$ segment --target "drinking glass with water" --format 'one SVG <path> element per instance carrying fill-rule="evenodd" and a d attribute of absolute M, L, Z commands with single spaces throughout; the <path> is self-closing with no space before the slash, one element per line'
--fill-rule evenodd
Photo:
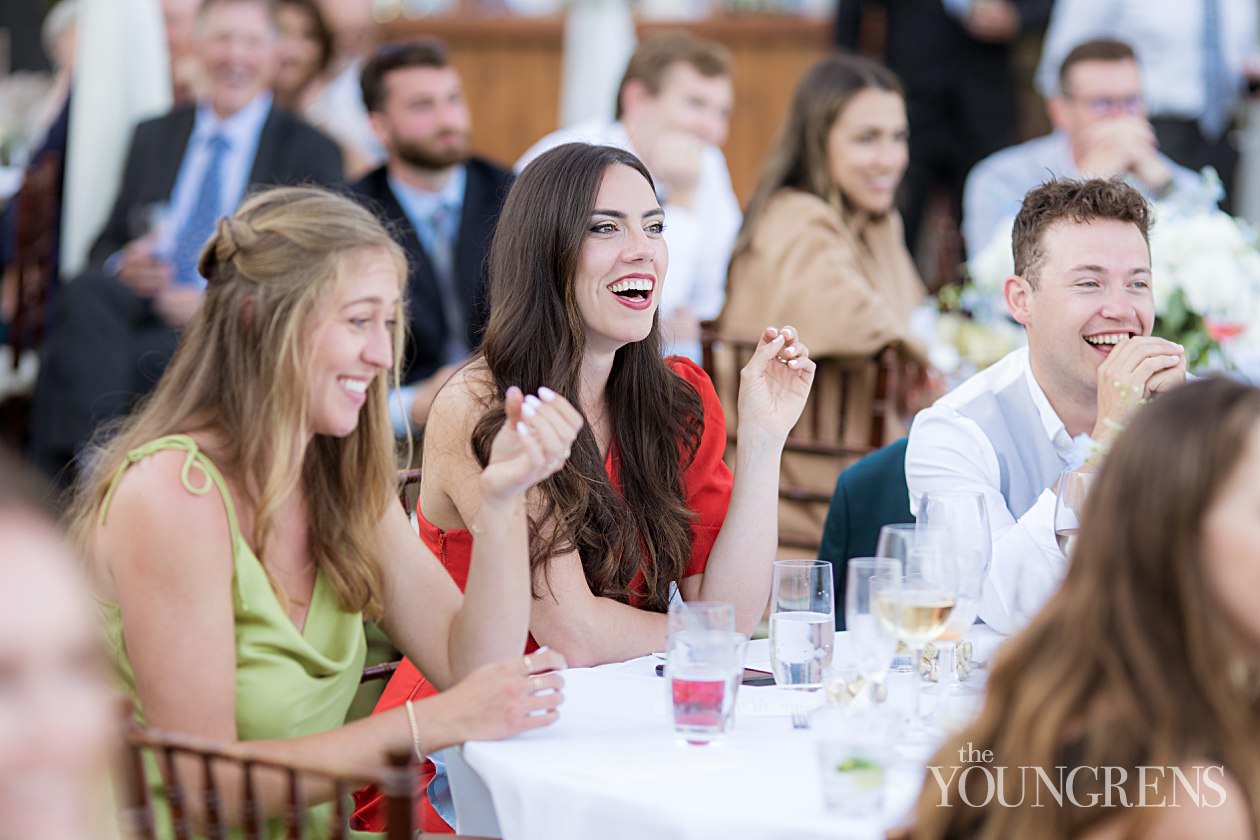
<path fill-rule="evenodd" d="M 743 634 L 724 630 L 683 629 L 672 633 L 669 638 L 665 673 L 671 696 L 675 733 L 688 744 L 701 745 L 709 743 L 728 730 L 733 720 L 734 705 L 743 666 L 748 637 Z"/>
<path fill-rule="evenodd" d="M 831 665 L 835 635 L 835 610 L 831 564 L 827 561 L 809 560 L 782 560 L 774 562 L 770 616 L 770 658 L 776 685 L 789 688 L 816 690 L 822 686 L 825 670 Z"/>

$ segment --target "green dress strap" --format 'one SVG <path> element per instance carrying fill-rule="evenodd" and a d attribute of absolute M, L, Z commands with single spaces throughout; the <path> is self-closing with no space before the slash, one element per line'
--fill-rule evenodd
<path fill-rule="evenodd" d="M 233 500 L 224 478 L 212 461 L 203 453 L 194 439 L 184 434 L 174 434 L 158 438 L 128 452 L 124 461 L 115 472 L 102 503 L 97 525 L 104 526 L 111 501 L 127 469 L 133 464 L 160 451 L 176 449 L 185 451 L 186 455 L 180 474 L 181 484 L 189 493 L 199 496 L 204 495 L 214 486 L 218 488 L 225 506 L 234 553 L 241 542 L 241 533 Z M 195 468 L 201 473 L 202 481 L 198 484 L 193 481 L 192 473 Z"/>

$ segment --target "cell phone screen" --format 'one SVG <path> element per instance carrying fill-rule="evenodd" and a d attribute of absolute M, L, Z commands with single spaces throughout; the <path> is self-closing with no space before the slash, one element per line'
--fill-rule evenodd
<path fill-rule="evenodd" d="M 744 685 L 762 686 L 775 684 L 774 678 L 772 674 L 767 672 L 749 669 L 744 669 L 743 676 L 741 682 Z M 664 663 L 660 663 L 656 667 L 655 671 L 658 676 L 663 676 L 665 667 Z"/>

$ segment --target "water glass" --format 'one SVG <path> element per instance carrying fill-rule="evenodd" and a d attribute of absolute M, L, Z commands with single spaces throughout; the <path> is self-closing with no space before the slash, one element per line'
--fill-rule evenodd
<path fill-rule="evenodd" d="M 697 601 L 690 602 L 678 600 L 670 604 L 668 612 L 668 632 L 671 637 L 675 632 L 695 630 L 705 630 L 735 632 L 735 610 L 733 604 L 721 602 Z"/>
<path fill-rule="evenodd" d="M 1054 525 L 1057 542 L 1064 556 L 1070 559 L 1073 546 L 1079 527 L 1080 519 L 1085 507 L 1095 474 L 1095 472 L 1078 469 L 1064 471 L 1059 479 L 1054 516 Z"/>
<path fill-rule="evenodd" d="M 729 729 L 733 722 L 733 714 L 738 686 L 742 675 L 748 636 L 728 631 L 686 629 L 670 634 L 665 673 L 670 692 L 675 733 L 688 744 L 701 745 L 710 743 Z"/>
<path fill-rule="evenodd" d="M 774 562 L 770 613 L 770 658 L 776 684 L 782 687 L 815 690 L 822 686 L 825 670 L 831 665 L 835 635 L 835 610 L 831 564 L 827 561 L 809 560 L 782 560 Z"/>

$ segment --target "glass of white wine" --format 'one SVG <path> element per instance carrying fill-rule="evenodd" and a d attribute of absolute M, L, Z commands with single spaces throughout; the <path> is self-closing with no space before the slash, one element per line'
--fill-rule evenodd
<path fill-rule="evenodd" d="M 918 539 L 936 544 L 955 566 L 957 602 L 948 625 L 935 641 L 939 654 L 938 665 L 941 701 L 970 692 L 959 681 L 956 657 L 958 643 L 975 623 L 992 556 L 991 531 L 983 495 L 977 491 L 956 490 L 923 494 L 917 513 Z M 914 573 L 919 569 L 908 567 L 906 573 Z"/>
<path fill-rule="evenodd" d="M 958 601 L 957 565 L 934 544 L 928 543 L 912 548 L 907 568 L 916 570 L 903 575 L 895 584 L 872 580 L 874 611 L 878 619 L 912 649 L 912 660 L 918 673 L 924 645 L 939 638 L 948 626 Z M 933 736 L 919 710 L 917 701 L 906 736 L 910 741 L 927 740 Z"/>
<path fill-rule="evenodd" d="M 1093 481 L 1095 473 L 1081 469 L 1065 470 L 1060 476 L 1054 516 L 1055 533 L 1059 548 L 1066 558 L 1070 559 L 1073 546 L 1079 527 L 1080 518 L 1084 510 Z"/>

